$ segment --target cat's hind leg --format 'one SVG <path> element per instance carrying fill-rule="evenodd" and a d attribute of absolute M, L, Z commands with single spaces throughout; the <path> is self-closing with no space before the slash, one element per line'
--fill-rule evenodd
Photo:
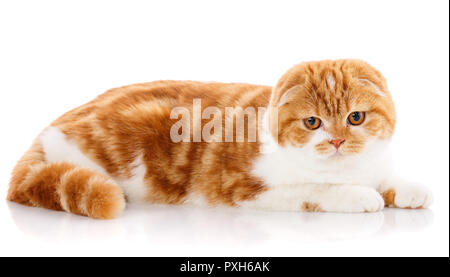
<path fill-rule="evenodd" d="M 35 141 L 31 148 L 22 158 L 18 163 L 13 171 L 7 198 L 8 200 L 31 206 L 42 207 L 55 210 L 62 210 L 76 214 L 87 216 L 94 218 L 107 219 L 113 218 L 118 216 L 125 206 L 125 199 L 122 190 L 116 183 L 106 176 L 88 169 L 64 162 L 56 163 L 46 163 L 45 156 L 39 141 Z"/>
<path fill-rule="evenodd" d="M 256 199 L 242 202 L 241 201 L 240 206 L 245 207 L 269 210 L 291 211 L 338 212 L 373 212 L 380 211 L 384 206 L 384 202 L 381 196 L 375 189 L 368 187 L 349 185 L 336 185 L 314 184 L 304 184 L 295 186 L 281 186 L 273 187 L 258 195 Z"/>

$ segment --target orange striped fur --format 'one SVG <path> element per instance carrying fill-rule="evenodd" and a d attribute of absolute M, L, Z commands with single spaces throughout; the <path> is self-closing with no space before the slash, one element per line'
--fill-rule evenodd
<path fill-rule="evenodd" d="M 258 156 L 258 145 L 254 143 L 171 143 L 169 136 L 170 126 L 177 121 L 169 118 L 171 109 L 177 106 L 191 107 L 194 98 L 201 97 L 204 105 L 222 107 L 239 105 L 244 107 L 250 105 L 267 106 L 272 88 L 254 85 L 166 81 L 132 85 L 110 90 L 89 103 L 67 113 L 51 124 L 76 142 L 86 155 L 104 168 L 111 177 L 130 177 L 131 173 L 130 163 L 136 158 L 137 152 L 142 152 L 147 171 L 145 179 L 152 192 L 145 196 L 148 202 L 177 204 L 182 203 L 189 191 L 199 191 L 211 204 L 222 203 L 234 205 L 236 201 L 250 199 L 264 189 L 262 182 L 248 173 L 252 157 Z M 9 200 L 25 204 L 59 210 L 64 210 L 79 214 L 102 218 L 113 218 L 124 206 L 122 193 L 119 187 L 105 176 L 67 164 L 47 164 L 38 141 L 18 163 L 14 171 L 8 196 Z M 210 176 L 223 176 L 213 181 Z M 24 181 L 32 175 L 32 181 Z M 100 193 L 100 188 L 104 188 L 104 195 Z M 95 200 L 94 194 L 98 195 L 99 199 Z"/>

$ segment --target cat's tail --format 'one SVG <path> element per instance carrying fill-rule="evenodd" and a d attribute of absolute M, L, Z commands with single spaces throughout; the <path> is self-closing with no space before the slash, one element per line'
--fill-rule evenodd
<path fill-rule="evenodd" d="M 8 200 L 26 205 L 46 208 L 56 210 L 62 210 L 76 214 L 87 216 L 94 218 L 107 219 L 114 218 L 118 216 L 125 206 L 125 200 L 123 192 L 119 186 L 108 177 L 85 168 L 79 167 L 70 163 L 47 163 L 45 160 L 45 154 L 38 139 L 19 161 L 13 171 L 7 198 Z"/>

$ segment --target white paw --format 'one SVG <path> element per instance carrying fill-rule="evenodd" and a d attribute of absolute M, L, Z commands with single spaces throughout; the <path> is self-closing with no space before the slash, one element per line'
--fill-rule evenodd
<path fill-rule="evenodd" d="M 325 207 L 325 210 L 337 212 L 351 212 L 355 213 L 362 212 L 376 212 L 382 210 L 384 206 L 384 201 L 380 194 L 375 190 L 371 188 L 366 187 L 352 186 L 345 186 L 338 190 L 334 196 L 333 201 L 329 201 L 331 205 L 326 205 L 329 207 Z"/>
<path fill-rule="evenodd" d="M 422 185 L 416 184 L 410 184 L 395 188 L 395 195 L 394 206 L 401 208 L 425 208 L 429 207 L 432 202 L 432 195 L 430 191 Z"/>

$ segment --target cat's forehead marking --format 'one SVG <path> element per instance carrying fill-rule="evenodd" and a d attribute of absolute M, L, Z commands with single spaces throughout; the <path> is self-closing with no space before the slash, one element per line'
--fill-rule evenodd
<path fill-rule="evenodd" d="M 336 82 L 333 75 L 330 72 L 327 76 L 327 82 L 330 89 L 333 90 L 335 85 L 335 81 Z"/>

